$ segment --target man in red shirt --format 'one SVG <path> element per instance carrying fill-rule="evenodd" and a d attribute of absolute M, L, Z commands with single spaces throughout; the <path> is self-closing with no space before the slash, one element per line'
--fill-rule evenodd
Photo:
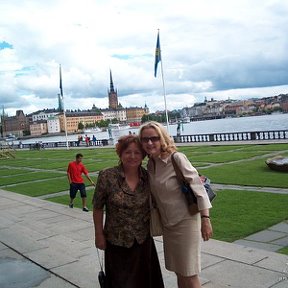
<path fill-rule="evenodd" d="M 82 172 L 94 187 L 96 185 L 95 184 L 91 179 L 88 174 L 88 170 L 85 167 L 82 162 L 83 155 L 79 153 L 76 156 L 76 160 L 72 162 L 70 162 L 68 166 L 67 171 L 68 180 L 70 184 L 70 200 L 69 207 L 73 209 L 73 202 L 79 189 L 82 200 L 82 204 L 83 208 L 81 209 L 85 212 L 89 211 L 86 205 L 86 199 L 87 197 L 85 185 L 82 176 Z"/>

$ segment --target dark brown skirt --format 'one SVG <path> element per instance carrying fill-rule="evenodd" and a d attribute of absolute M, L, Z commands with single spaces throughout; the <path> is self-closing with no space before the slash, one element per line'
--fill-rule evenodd
<path fill-rule="evenodd" d="M 149 237 L 143 244 L 139 244 L 135 241 L 132 247 L 129 248 L 113 245 L 107 241 L 107 245 L 105 251 L 105 268 L 107 283 L 106 288 L 164 288 L 163 280 L 156 249 L 153 238 Z"/>

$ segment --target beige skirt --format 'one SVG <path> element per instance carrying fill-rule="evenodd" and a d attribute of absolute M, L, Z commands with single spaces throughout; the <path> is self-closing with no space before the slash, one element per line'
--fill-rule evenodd
<path fill-rule="evenodd" d="M 164 227 L 163 232 L 164 258 L 165 256 L 165 266 L 167 270 L 172 271 L 183 276 L 189 276 L 198 275 L 201 271 L 201 221 L 199 213 L 198 213 L 189 219 L 186 219 L 175 225 L 170 227 Z"/>

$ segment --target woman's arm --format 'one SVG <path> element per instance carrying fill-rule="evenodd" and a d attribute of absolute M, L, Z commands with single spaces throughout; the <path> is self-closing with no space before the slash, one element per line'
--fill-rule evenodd
<path fill-rule="evenodd" d="M 213 231 L 210 219 L 209 213 L 209 209 L 204 209 L 200 211 L 201 219 L 201 231 L 202 237 L 204 241 L 208 241 L 212 236 L 213 235 Z"/>
<path fill-rule="evenodd" d="M 103 250 L 105 250 L 106 246 L 106 240 L 104 235 L 103 226 L 103 209 L 99 209 L 95 208 L 93 210 L 93 216 L 95 235 L 95 246 L 100 249 Z"/>
<path fill-rule="evenodd" d="M 208 197 L 207 192 L 206 192 L 203 184 L 195 167 L 193 167 L 191 163 L 188 159 L 184 153 L 178 152 L 179 153 L 175 153 L 175 161 L 178 165 L 185 179 L 190 185 L 191 189 L 192 189 L 194 194 L 197 198 L 197 203 L 199 211 L 200 210 L 206 210 L 211 208 L 212 206 Z"/>

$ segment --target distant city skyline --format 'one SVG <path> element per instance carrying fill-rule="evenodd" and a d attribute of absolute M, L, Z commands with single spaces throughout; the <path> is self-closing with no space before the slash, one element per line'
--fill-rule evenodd
<path fill-rule="evenodd" d="M 160 43 L 168 110 L 178 109 L 213 98 L 218 101 L 230 98 L 235 100 L 266 97 L 288 93 L 287 17 L 288 11 L 288 2 L 279 0 L 234 0 L 204 1 L 140 0 L 136 2 L 131 0 L 119 1 L 112 0 L 102 1 L 87 0 L 79 1 L 28 1 L 11 0 L 0 2 L 0 93 L 1 105 L 9 116 L 15 115 L 16 110 L 22 109 L 27 114 L 37 110 L 57 108 L 59 89 L 59 81 L 58 66 L 62 64 L 63 88 L 65 109 L 87 109 L 94 105 L 103 109 L 108 107 L 109 71 L 112 70 L 114 84 L 118 92 L 118 101 L 125 107 L 147 105 L 151 112 L 164 109 L 164 105 L 161 72 L 159 65 L 156 79 L 154 75 L 154 63 L 157 29 L 160 28 Z"/>

